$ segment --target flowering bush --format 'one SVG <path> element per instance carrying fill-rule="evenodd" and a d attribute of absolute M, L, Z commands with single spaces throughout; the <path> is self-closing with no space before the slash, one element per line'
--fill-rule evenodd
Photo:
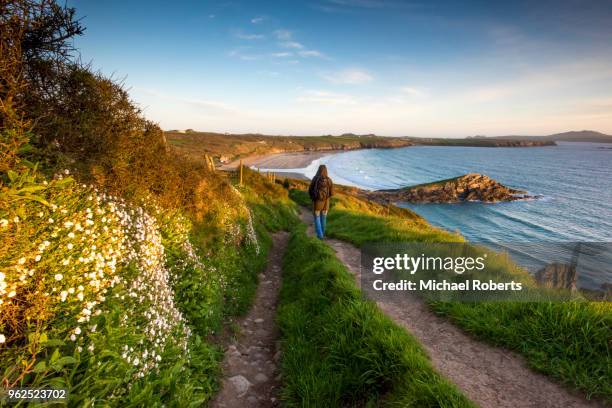
<path fill-rule="evenodd" d="M 260 250 L 249 213 L 244 205 L 239 210 L 247 213 L 246 224 L 225 221 L 223 242 L 239 244 L 226 246 L 220 251 L 206 250 L 208 257 L 205 263 L 188 239 L 194 225 L 178 211 L 170 211 L 156 206 L 151 199 L 141 208 L 104 193 L 91 186 L 79 185 L 66 174 L 47 182 L 27 173 L 14 175 L 0 196 L 0 238 L 4 244 L 0 251 L 0 351 L 4 386 L 47 384 L 60 385 L 96 394 L 98 399 L 109 401 L 135 398 L 134 394 L 148 393 L 151 398 L 163 398 L 164 392 L 151 393 L 151 388 L 158 379 L 166 389 L 172 383 L 183 383 L 183 392 L 211 394 L 214 386 L 219 356 L 215 350 L 191 334 L 190 326 L 205 335 L 218 328 L 228 308 L 226 302 L 228 287 L 236 285 L 243 266 L 236 262 L 244 251 L 259 256 Z M 192 375 L 200 378 L 198 385 L 184 386 Z M 83 393 L 81 402 L 86 403 L 90 397 Z"/>

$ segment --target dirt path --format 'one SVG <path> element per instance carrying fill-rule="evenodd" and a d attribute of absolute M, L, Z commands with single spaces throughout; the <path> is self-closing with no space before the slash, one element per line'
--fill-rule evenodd
<path fill-rule="evenodd" d="M 270 251 L 267 268 L 259 277 L 259 284 L 253 304 L 248 314 L 237 321 L 241 329 L 239 334 L 226 351 L 222 366 L 224 375 L 220 391 L 210 406 L 215 408 L 274 407 L 278 405 L 276 394 L 279 387 L 279 379 L 277 365 L 280 355 L 278 340 L 278 330 L 275 323 L 278 296 L 281 285 L 282 265 L 282 260 L 288 240 L 288 232 L 278 232 L 273 235 L 273 246 Z"/>
<path fill-rule="evenodd" d="M 495 408 L 596 407 L 603 406 L 574 395 L 547 377 L 530 369 L 522 356 L 502 348 L 493 347 L 471 337 L 447 320 L 436 315 L 419 299 L 402 297 L 400 301 L 396 298 L 376 302 L 379 308 L 396 323 L 405 328 L 417 338 L 429 355 L 433 365 L 438 372 L 459 387 L 467 397 L 483 408 Z M 361 286 L 361 254 L 360 249 L 347 242 L 334 239 L 326 239 L 326 243 L 334 249 L 338 257 L 355 276 L 357 283 Z M 301 219 L 309 225 L 308 234 L 313 236 L 312 215 L 307 209 L 301 209 Z M 365 286 L 371 287 L 368 282 L 364 282 Z"/>

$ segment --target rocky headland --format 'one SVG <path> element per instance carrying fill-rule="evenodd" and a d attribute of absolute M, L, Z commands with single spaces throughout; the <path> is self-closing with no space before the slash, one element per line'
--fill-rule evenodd
<path fill-rule="evenodd" d="M 364 193 L 367 198 L 378 201 L 387 202 L 438 203 L 454 203 L 471 201 L 494 202 L 512 201 L 533 198 L 524 191 L 515 189 L 505 186 L 488 176 L 476 173 L 470 173 L 459 177 L 405 188 L 390 190 L 381 190 Z"/>

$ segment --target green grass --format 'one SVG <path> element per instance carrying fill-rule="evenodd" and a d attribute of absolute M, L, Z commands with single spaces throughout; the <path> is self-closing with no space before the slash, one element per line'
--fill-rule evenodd
<path fill-rule="evenodd" d="M 598 397 L 612 402 L 612 307 L 606 302 L 599 303 L 578 300 L 563 302 L 515 303 L 487 302 L 471 303 L 449 302 L 430 302 L 431 308 L 436 312 L 446 316 L 456 324 L 475 336 L 496 345 L 503 346 L 521 353 L 532 367 L 555 378 L 560 382 L 580 390 L 587 398 Z M 432 227 L 410 215 L 404 216 L 391 214 L 387 216 L 382 206 L 352 196 L 338 195 L 328 217 L 328 235 L 360 246 L 367 242 L 438 242 L 461 241 L 462 237 Z M 493 267 L 497 275 L 519 279 L 529 285 L 531 278 L 504 256 L 500 255 L 494 259 L 490 257 L 487 263 L 489 269 Z M 291 195 L 298 203 L 305 203 L 308 197 L 304 192 L 295 190 Z"/>
<path fill-rule="evenodd" d="M 298 226 L 292 234 L 284 260 L 284 271 L 278 319 L 282 335 L 282 362 L 283 386 L 281 398 L 289 407 L 354 406 L 467 407 L 473 406 L 455 387 L 435 373 L 419 343 L 404 330 L 393 323 L 371 302 L 364 300 L 351 275 L 329 247 L 317 240 L 306 236 L 304 226 Z"/>

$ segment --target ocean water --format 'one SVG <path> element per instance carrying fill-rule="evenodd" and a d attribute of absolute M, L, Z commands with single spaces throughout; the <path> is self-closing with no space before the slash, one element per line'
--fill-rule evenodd
<path fill-rule="evenodd" d="M 432 147 L 426 146 L 391 149 L 377 149 L 350 151 L 324 157 L 312 163 L 308 168 L 298 170 L 311 177 L 319 164 L 326 164 L 335 183 L 352 185 L 367 189 L 381 189 L 396 188 L 439 180 L 474 172 L 485 174 L 508 186 L 528 191 L 532 195 L 542 195 L 541 199 L 489 204 L 474 202 L 454 204 L 399 204 L 410 208 L 435 225 L 460 233 L 470 241 L 508 248 L 516 247 L 510 254 L 521 264 L 535 268 L 548 261 L 555 260 L 554 254 L 560 246 L 555 243 L 587 242 L 612 243 L 612 145 L 589 143 L 559 143 L 559 146 L 528 148 Z M 594 288 L 605 282 L 612 282 L 610 272 L 598 272 L 581 276 L 582 286 Z M 611 258 L 608 253 L 604 258 L 612 266 Z"/>

